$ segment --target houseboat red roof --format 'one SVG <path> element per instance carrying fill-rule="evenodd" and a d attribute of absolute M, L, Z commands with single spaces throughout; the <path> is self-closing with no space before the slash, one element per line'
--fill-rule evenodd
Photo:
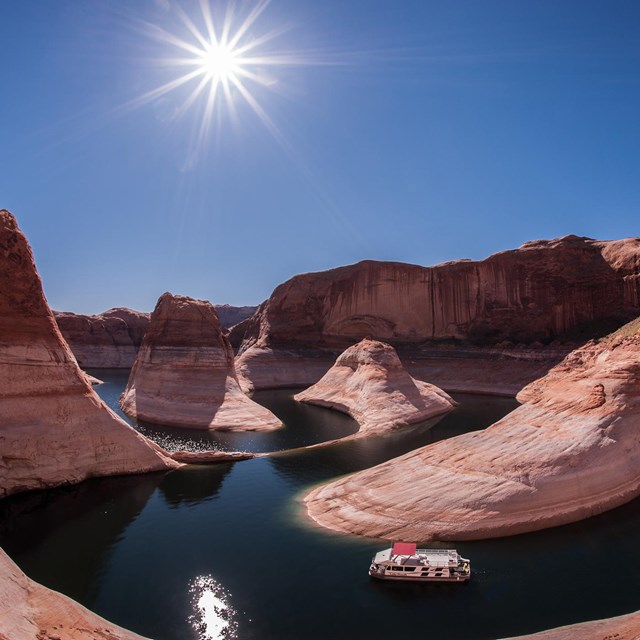
<path fill-rule="evenodd" d="M 393 546 L 392 553 L 394 555 L 412 555 L 416 553 L 417 545 L 413 543 L 396 542 Z"/>

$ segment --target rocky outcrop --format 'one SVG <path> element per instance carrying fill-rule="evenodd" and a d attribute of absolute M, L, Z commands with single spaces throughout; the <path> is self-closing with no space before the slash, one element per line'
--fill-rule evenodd
<path fill-rule="evenodd" d="M 0 548 L 0 638 L 9 640 L 97 640 L 142 640 L 141 636 L 121 628 L 98 616 L 62 594 L 51 590 L 29 579 Z"/>
<path fill-rule="evenodd" d="M 398 354 L 403 365 L 414 378 L 428 381 L 449 392 L 478 393 L 514 397 L 523 387 L 542 376 L 572 350 L 566 344 L 549 347 L 536 346 L 476 347 L 469 345 L 442 345 L 435 347 L 402 347 L 398 349 Z M 236 358 L 236 368 L 241 386 L 247 393 L 256 389 L 273 388 L 307 387 L 319 381 L 331 367 L 339 354 L 331 350 L 299 348 L 283 349 L 253 346 Z"/>
<path fill-rule="evenodd" d="M 62 334 L 82 368 L 131 368 L 134 363 L 145 332 L 148 326 L 150 315 L 125 308 L 115 308 L 98 315 L 82 315 L 69 312 L 54 312 L 54 316 Z"/>
<path fill-rule="evenodd" d="M 173 426 L 220 430 L 269 430 L 282 426 L 281 422 L 268 410 L 249 399 L 241 390 L 236 375 L 232 348 L 222 331 L 214 308 L 209 302 L 165 293 L 158 301 L 127 386 L 121 398 L 121 407 L 128 415 L 144 421 Z"/>
<path fill-rule="evenodd" d="M 114 308 L 97 315 L 85 315 L 61 311 L 54 311 L 54 316 L 62 334 L 82 368 L 132 368 L 150 320 L 150 314 L 126 308 Z M 229 328 L 245 320 L 254 314 L 258 307 L 252 306 L 237 307 L 225 304 L 214 305 L 222 328 Z"/>
<path fill-rule="evenodd" d="M 397 263 L 368 261 L 323 272 L 296 276 L 278 287 L 246 325 L 238 362 L 238 369 L 248 368 L 254 376 L 247 384 L 259 389 L 269 377 L 267 359 L 262 367 L 261 358 L 267 350 L 275 353 L 303 348 L 343 349 L 368 335 L 396 346 L 446 345 L 455 342 L 480 346 L 494 346 L 505 341 L 530 344 L 539 341 L 546 344 L 558 338 L 565 340 L 584 340 L 612 329 L 640 313 L 640 238 L 606 242 L 569 236 L 558 240 L 530 242 L 515 250 L 499 253 L 479 262 L 464 260 L 428 267 Z M 293 381 L 298 372 L 294 366 Z"/>
<path fill-rule="evenodd" d="M 337 353 L 308 349 L 273 349 L 266 347 L 254 346 L 236 358 L 235 365 L 240 386 L 247 393 L 259 389 L 266 389 L 300 387 L 307 387 L 319 381 L 331 367 L 335 361 Z"/>
<path fill-rule="evenodd" d="M 640 636 L 640 611 L 630 614 L 607 619 L 591 621 L 565 626 L 542 632 L 510 639 L 514 640 L 638 640 Z"/>
<path fill-rule="evenodd" d="M 295 396 L 296 400 L 343 411 L 353 417 L 360 426 L 359 436 L 385 433 L 399 427 L 420 422 L 452 410 L 456 403 L 440 389 L 431 384 L 413 379 L 403 367 L 394 348 L 387 344 L 378 341 L 365 339 L 343 352 L 338 358 L 335 364 L 318 383 Z"/>
<path fill-rule="evenodd" d="M 640 322 L 631 323 L 600 343 L 591 342 L 570 354 L 544 377 L 526 387 L 517 397 L 523 405 L 484 431 L 468 433 L 420 449 L 367 470 L 314 489 L 304 498 L 310 516 L 318 523 L 334 530 L 375 537 L 425 541 L 433 539 L 452 540 L 477 539 L 522 533 L 576 521 L 623 504 L 640 493 Z"/>
<path fill-rule="evenodd" d="M 21 491 L 79 482 L 87 477 L 126 474 L 170 469 L 179 466 L 161 450 L 117 417 L 94 392 L 62 337 L 46 301 L 29 246 L 11 214 L 3 209 L 0 213 L 0 401 L 0 497 Z"/>
<path fill-rule="evenodd" d="M 257 306 L 234 306 L 226 304 L 217 304 L 219 305 L 214 305 L 221 327 L 227 329 L 244 321 L 254 315 L 258 308 Z"/>

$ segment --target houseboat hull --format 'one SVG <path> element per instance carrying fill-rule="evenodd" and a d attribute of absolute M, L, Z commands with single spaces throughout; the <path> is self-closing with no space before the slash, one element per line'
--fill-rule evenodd
<path fill-rule="evenodd" d="M 370 577 L 377 580 L 386 581 L 416 582 L 425 583 L 464 583 L 468 582 L 470 578 L 470 574 L 463 577 L 457 576 L 453 577 L 435 576 L 403 576 L 387 575 L 369 571 Z"/>

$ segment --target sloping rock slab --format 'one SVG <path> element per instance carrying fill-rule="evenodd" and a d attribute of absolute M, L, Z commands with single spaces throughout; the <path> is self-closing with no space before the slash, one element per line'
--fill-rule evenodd
<path fill-rule="evenodd" d="M 0 390 L 0 497 L 21 491 L 79 482 L 88 477 L 137 473 L 170 469 L 180 466 L 168 457 L 162 449 L 142 436 L 114 414 L 94 392 L 62 337 L 45 298 L 29 245 L 10 212 L 2 210 L 0 214 Z"/>
<path fill-rule="evenodd" d="M 98 616 L 69 598 L 45 587 L 28 578 L 7 555 L 4 551 L 0 548 L 0 639 L 15 640 L 144 640 L 141 636 L 117 626 Z"/>
<path fill-rule="evenodd" d="M 309 514 L 318 524 L 338 531 L 387 539 L 432 540 L 458 540 L 488 538 L 532 531 L 580 520 L 620 505 L 640 494 L 640 332 L 635 325 L 597 344 L 592 342 L 573 352 L 543 378 L 527 386 L 517 397 L 524 405 L 484 431 L 468 433 L 420 449 L 367 470 L 313 489 L 304 499 Z"/>

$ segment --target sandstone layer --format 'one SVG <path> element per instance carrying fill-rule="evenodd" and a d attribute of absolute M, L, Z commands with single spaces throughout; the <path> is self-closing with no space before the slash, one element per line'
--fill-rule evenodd
<path fill-rule="evenodd" d="M 565 357 L 572 349 L 565 345 L 548 346 L 536 345 L 531 346 L 479 347 L 468 345 L 442 345 L 435 347 L 417 347 L 405 346 L 398 349 L 398 354 L 403 365 L 414 378 L 430 382 L 448 392 L 476 393 L 514 397 L 523 387 L 542 376 Z M 268 388 L 308 387 L 318 382 L 333 365 L 339 353 L 332 350 L 301 348 L 284 349 L 253 346 L 236 358 L 236 368 L 240 384 L 245 392 Z"/>
<path fill-rule="evenodd" d="M 79 482 L 89 477 L 165 470 L 179 466 L 161 449 L 138 433 L 113 413 L 94 392 L 62 337 L 46 301 L 30 248 L 12 215 L 3 209 L 0 214 L 0 413 L 0 497 L 21 491 Z"/>
<path fill-rule="evenodd" d="M 522 533 L 576 521 L 625 503 L 640 494 L 640 322 L 633 322 L 599 343 L 592 342 L 573 352 L 541 379 L 528 385 L 517 397 L 523 405 L 484 431 L 469 433 L 430 445 L 372 468 L 313 489 L 304 499 L 310 516 L 321 525 L 339 531 L 375 537 L 424 541 L 477 539 Z"/>
<path fill-rule="evenodd" d="M 126 308 L 114 308 L 97 315 L 83 315 L 70 312 L 54 311 L 54 315 L 61 332 L 82 368 L 132 368 L 150 320 L 150 314 Z M 255 313 L 258 307 L 252 306 L 237 307 L 230 305 L 214 305 L 218 315 L 221 327 L 226 329 L 244 321 Z"/>
<path fill-rule="evenodd" d="M 514 640 L 638 640 L 640 636 L 640 611 L 629 614 L 608 619 L 590 621 L 561 627 L 542 632 L 510 639 Z"/>
<path fill-rule="evenodd" d="M 427 343 L 433 348 L 450 344 L 492 347 L 505 341 L 530 345 L 538 341 L 547 344 L 556 340 L 579 343 L 597 334 L 602 335 L 640 313 L 640 238 L 604 242 L 570 236 L 554 240 L 530 242 L 515 250 L 499 253 L 479 262 L 464 260 L 428 267 L 397 263 L 368 261 L 323 272 L 296 276 L 276 288 L 270 298 L 260 306 L 255 316 L 244 324 L 238 364 L 243 376 L 251 375 L 245 386 L 256 388 L 269 386 L 270 360 L 280 361 L 274 386 L 282 386 L 282 380 L 288 378 L 295 384 L 300 377 L 298 363 L 293 362 L 290 376 L 286 371 L 286 361 L 279 355 L 302 349 L 342 349 L 368 336 L 401 347 L 420 347 Z M 240 339 L 239 331 L 234 331 L 234 342 Z"/>
<path fill-rule="evenodd" d="M 232 348 L 222 331 L 214 308 L 209 302 L 165 293 L 160 298 L 153 313 L 135 364 L 121 399 L 121 407 L 128 415 L 144 421 L 173 426 L 219 430 L 268 430 L 280 427 L 282 423 L 271 412 L 254 402 L 242 392 L 236 375 Z"/>
<path fill-rule="evenodd" d="M 394 348 L 383 342 L 365 339 L 343 352 L 332 367 L 319 382 L 295 396 L 296 400 L 343 411 L 353 417 L 360 427 L 357 435 L 361 436 L 384 433 L 402 426 L 416 423 L 451 411 L 455 404 L 449 396 L 436 386 L 412 378 L 404 368 Z"/>
<path fill-rule="evenodd" d="M 51 590 L 29 579 L 0 548 L 0 639 L 15 640 L 142 640 L 141 636 L 121 628 L 98 616 L 62 594 Z"/>
<path fill-rule="evenodd" d="M 125 308 L 114 308 L 97 315 L 82 315 L 69 312 L 54 312 L 54 316 L 62 334 L 82 368 L 131 368 L 134 363 L 145 332 L 149 323 L 149 314 Z"/>

